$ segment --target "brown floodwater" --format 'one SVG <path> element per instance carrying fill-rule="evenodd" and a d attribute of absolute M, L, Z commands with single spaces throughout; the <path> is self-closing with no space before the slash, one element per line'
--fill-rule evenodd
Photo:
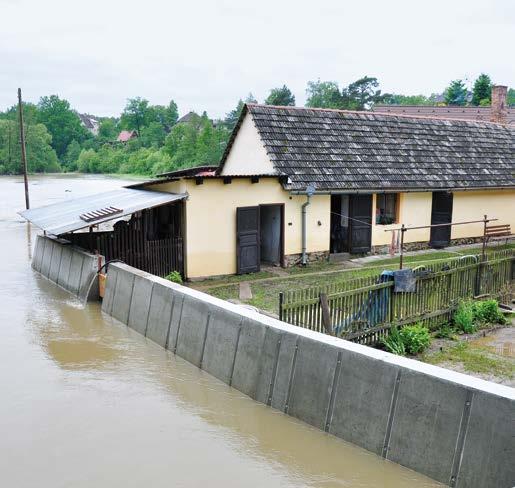
<path fill-rule="evenodd" d="M 24 205 L 22 179 L 13 177 L 0 177 L 0 247 L 2 258 L 0 278 L 0 485 L 8 487 L 75 487 L 243 487 L 437 487 L 437 483 L 255 402 L 110 318 L 102 314 L 97 303 L 85 305 L 31 270 L 30 262 L 36 231 L 16 214 Z M 106 177 L 49 176 L 30 178 L 31 206 L 37 206 L 118 187 L 125 181 Z"/>

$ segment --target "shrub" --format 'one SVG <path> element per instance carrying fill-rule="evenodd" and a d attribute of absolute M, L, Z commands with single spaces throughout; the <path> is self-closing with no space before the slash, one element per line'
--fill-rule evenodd
<path fill-rule="evenodd" d="M 164 278 L 170 281 L 175 283 L 182 284 L 183 282 L 181 275 L 178 271 L 173 271 Z"/>
<path fill-rule="evenodd" d="M 399 334 L 405 349 L 407 353 L 414 355 L 425 350 L 429 347 L 431 340 L 428 328 L 423 326 L 420 323 L 404 327 L 400 330 Z"/>
<path fill-rule="evenodd" d="M 474 304 L 469 301 L 462 301 L 459 305 L 453 317 L 454 324 L 458 330 L 464 333 L 473 333 L 476 329 L 474 322 Z"/>
<path fill-rule="evenodd" d="M 398 328 L 394 325 L 391 326 L 390 332 L 387 338 L 382 339 L 382 343 L 385 347 L 388 352 L 399 355 L 404 356 L 406 353 L 404 343 L 400 335 Z"/>
<path fill-rule="evenodd" d="M 490 324 L 496 323 L 503 324 L 507 321 L 499 308 L 496 300 L 491 299 L 491 300 L 480 301 L 474 303 L 474 318 L 475 320 L 485 324 L 492 323 Z"/>

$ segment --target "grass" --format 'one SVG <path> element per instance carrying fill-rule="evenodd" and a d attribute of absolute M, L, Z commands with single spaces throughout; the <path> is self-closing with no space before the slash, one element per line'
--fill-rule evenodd
<path fill-rule="evenodd" d="M 513 379 L 515 375 L 515 364 L 513 360 L 495 355 L 484 347 L 472 345 L 464 341 L 452 346 L 444 349 L 436 353 L 427 354 L 422 357 L 423 361 L 428 363 L 437 365 L 442 363 L 455 364 L 460 363 L 467 372 L 493 375 L 500 378 Z"/>
<path fill-rule="evenodd" d="M 369 262 L 360 268 L 343 269 L 342 263 L 316 262 L 305 267 L 299 266 L 283 269 L 289 276 L 279 277 L 271 272 L 265 271 L 246 275 L 211 278 L 198 282 L 193 283 L 193 287 L 200 288 L 214 296 L 224 299 L 239 299 L 239 290 L 235 284 L 244 281 L 253 281 L 251 287 L 253 298 L 245 302 L 268 312 L 278 313 L 279 292 L 291 289 L 299 289 L 333 283 L 339 283 L 350 279 L 376 275 L 385 269 L 397 269 L 400 258 L 396 257 Z M 481 247 L 469 249 L 462 249 L 457 252 L 433 251 L 413 256 L 405 256 L 404 261 L 406 266 L 421 264 L 457 258 L 461 255 L 481 253 Z M 504 246 L 496 246 L 488 248 L 488 252 L 496 251 L 515 247 L 515 243 Z"/>

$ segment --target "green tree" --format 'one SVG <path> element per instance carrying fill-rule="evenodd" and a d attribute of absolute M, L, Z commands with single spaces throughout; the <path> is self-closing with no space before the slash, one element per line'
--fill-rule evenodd
<path fill-rule="evenodd" d="M 233 110 L 226 114 L 226 116 L 223 121 L 224 126 L 230 131 L 232 131 L 236 124 L 243 109 L 245 103 L 257 103 L 257 101 L 253 95 L 250 92 L 245 99 L 246 100 L 239 99 L 237 106 Z"/>
<path fill-rule="evenodd" d="M 52 146 L 60 159 L 63 157 L 66 151 L 68 144 L 73 140 L 81 142 L 91 136 L 82 125 L 77 113 L 72 110 L 68 101 L 64 99 L 60 99 L 57 95 L 43 96 L 38 103 L 37 122 L 44 124 L 52 137 Z"/>
<path fill-rule="evenodd" d="M 424 95 L 412 95 L 390 94 L 385 94 L 382 103 L 394 105 L 434 105 L 433 101 L 428 97 Z"/>
<path fill-rule="evenodd" d="M 507 97 L 507 102 L 508 106 L 515 106 L 515 89 L 511 88 L 508 90 Z"/>
<path fill-rule="evenodd" d="M 448 105 L 465 106 L 467 99 L 467 88 L 462 80 L 453 80 L 450 84 L 446 89 L 444 95 L 445 103 Z"/>
<path fill-rule="evenodd" d="M 482 72 L 475 81 L 473 87 L 472 97 L 471 104 L 476 106 L 483 105 L 487 105 L 491 103 L 491 95 L 492 83 L 490 77 Z"/>
<path fill-rule="evenodd" d="M 40 124 L 26 125 L 25 132 L 26 149 L 28 168 L 29 172 L 56 172 L 60 170 L 60 167 L 56 153 L 51 145 L 52 138 L 44 125 Z M 21 148 L 19 136 L 19 127 L 17 122 L 10 120 L 0 120 L 0 174 L 19 174 L 21 171 Z"/>
<path fill-rule="evenodd" d="M 193 166 L 194 164 L 196 153 L 196 142 L 198 135 L 197 128 L 194 123 L 182 123 L 174 126 L 169 134 L 166 138 L 164 148 L 164 152 L 169 155 L 175 168 Z"/>
<path fill-rule="evenodd" d="M 99 156 L 95 150 L 91 149 L 82 150 L 79 156 L 77 163 L 78 171 L 86 173 L 98 173 L 100 165 L 100 160 Z"/>
<path fill-rule="evenodd" d="M 382 102 L 385 96 L 381 94 L 381 90 L 377 88 L 380 86 L 377 78 L 365 76 L 350 84 L 342 90 L 342 107 L 351 110 L 363 110 L 368 109 L 375 104 Z"/>
<path fill-rule="evenodd" d="M 160 124 L 166 132 L 169 132 L 173 126 L 177 121 L 179 117 L 177 104 L 172 99 L 167 106 L 157 105 L 150 107 L 150 119 L 148 123 L 152 122 L 156 122 Z"/>
<path fill-rule="evenodd" d="M 120 125 L 123 129 L 136 130 L 139 134 L 142 127 L 146 126 L 150 121 L 153 115 L 148 100 L 143 99 L 140 97 L 135 97 L 137 98 L 128 99 L 127 103 L 121 116 Z"/>
<path fill-rule="evenodd" d="M 107 118 L 102 120 L 100 124 L 98 133 L 98 137 L 104 141 L 114 141 L 118 135 L 118 131 L 114 120 L 110 118 Z"/>
<path fill-rule="evenodd" d="M 70 143 L 67 148 L 65 155 L 63 159 L 63 164 L 64 168 L 68 171 L 77 171 L 77 162 L 81 152 L 82 148 L 78 141 L 74 139 Z"/>
<path fill-rule="evenodd" d="M 142 145 L 146 147 L 161 147 L 164 143 L 166 136 L 165 127 L 160 123 L 155 121 L 150 123 L 141 129 L 140 137 L 139 138 Z"/>
<path fill-rule="evenodd" d="M 309 81 L 306 91 L 307 95 L 307 99 L 306 106 L 316 108 L 328 108 L 337 109 L 342 107 L 343 102 L 341 93 L 337 83 L 332 81 L 322 81 L 318 80 L 316 81 Z"/>
<path fill-rule="evenodd" d="M 266 105 L 289 106 L 295 106 L 295 97 L 287 86 L 284 85 L 280 88 L 275 88 L 271 90 L 269 96 L 266 98 L 265 103 Z"/>

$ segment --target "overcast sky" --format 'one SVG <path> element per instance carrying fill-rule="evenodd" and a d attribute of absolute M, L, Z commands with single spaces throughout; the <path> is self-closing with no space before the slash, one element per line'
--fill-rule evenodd
<path fill-rule="evenodd" d="M 35 102 L 43 95 L 56 94 L 67 99 L 77 111 L 104 116 L 120 114 L 128 97 L 142 96 L 154 104 L 165 104 L 172 98 L 178 103 L 180 113 L 207 110 L 212 117 L 222 116 L 250 91 L 261 103 L 271 88 L 286 83 L 297 97 L 297 105 L 304 104 L 307 80 L 333 80 L 345 85 L 365 75 L 378 77 L 383 91 L 410 94 L 441 92 L 451 79 L 466 78 L 473 80 L 481 71 L 490 74 L 494 82 L 515 86 L 515 1 L 511 0 L 333 0 L 181 0 L 143 0 L 136 1 L 90 0 L 83 2 L 68 0 L 0 0 L 0 111 L 16 103 L 16 89 L 21 86 L 26 100 Z"/>

